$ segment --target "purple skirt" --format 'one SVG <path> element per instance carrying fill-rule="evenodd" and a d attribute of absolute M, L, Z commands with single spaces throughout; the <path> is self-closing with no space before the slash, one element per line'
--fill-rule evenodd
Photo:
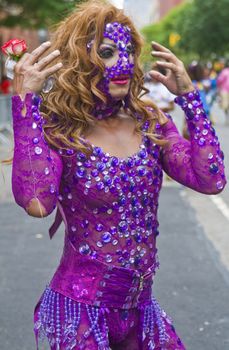
<path fill-rule="evenodd" d="M 142 275 L 137 271 L 120 267 L 110 266 L 88 256 L 83 256 L 76 251 L 68 240 L 65 245 L 64 252 L 59 266 L 52 280 L 42 296 L 35 310 L 35 332 L 37 343 L 37 349 L 40 341 L 47 337 L 51 350 L 110 350 L 128 350 L 185 350 L 184 346 L 177 335 L 170 319 L 160 307 L 156 300 L 152 295 L 152 277 L 157 267 L 157 262 Z"/>

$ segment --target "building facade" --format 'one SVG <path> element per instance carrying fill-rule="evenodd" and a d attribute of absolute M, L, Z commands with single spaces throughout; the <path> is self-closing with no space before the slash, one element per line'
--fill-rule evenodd
<path fill-rule="evenodd" d="M 127 15 L 131 17 L 138 29 L 140 29 L 145 26 L 149 24 L 154 23 L 160 18 L 160 1 L 156 0 L 142 0 L 138 1 L 134 0 L 124 0 L 123 5 L 124 10 Z"/>
<path fill-rule="evenodd" d="M 185 1 L 183 0 L 158 0 L 159 12 L 159 18 L 161 18 L 165 16 L 172 8 L 178 5 L 183 2 Z"/>
<path fill-rule="evenodd" d="M 154 23 L 158 21 L 168 13 L 173 7 L 178 5 L 185 0 L 127 0 L 123 0 L 123 6 L 125 13 L 131 17 L 138 29 L 140 29 L 146 25 Z"/>

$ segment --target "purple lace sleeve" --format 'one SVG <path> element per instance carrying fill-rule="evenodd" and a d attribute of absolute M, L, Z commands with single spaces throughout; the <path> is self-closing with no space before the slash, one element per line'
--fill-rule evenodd
<path fill-rule="evenodd" d="M 165 125 L 161 127 L 161 131 L 164 138 L 168 140 L 168 144 L 162 148 L 162 162 L 163 168 L 168 175 L 180 183 L 199 192 L 207 194 L 216 194 L 222 191 L 226 183 L 223 159 L 224 159 L 223 152 L 221 151 L 219 142 L 214 129 L 211 124 L 204 111 L 199 92 L 196 90 L 187 94 L 178 97 L 174 100 L 185 112 L 190 137 L 190 141 L 183 138 L 179 133 L 175 125 L 171 119 Z"/>
<path fill-rule="evenodd" d="M 17 96 L 12 96 L 12 105 L 14 136 L 15 145 L 13 162 L 12 185 L 13 192 L 16 202 L 25 209 L 28 207 L 30 201 L 35 198 L 43 205 L 46 210 L 47 214 L 51 213 L 55 207 L 57 199 L 58 190 L 62 172 L 62 161 L 59 155 L 49 147 L 44 138 L 42 125 L 44 121 L 40 114 L 39 109 L 41 98 L 31 93 L 26 95 L 24 102 Z M 24 117 L 22 113 L 24 106 L 26 113 Z"/>

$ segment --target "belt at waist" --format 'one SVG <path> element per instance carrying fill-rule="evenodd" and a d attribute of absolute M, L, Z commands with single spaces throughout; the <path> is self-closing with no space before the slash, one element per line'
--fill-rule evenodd
<path fill-rule="evenodd" d="M 50 283 L 50 287 L 54 290 L 78 302 L 82 302 L 90 305 L 126 309 L 134 308 L 141 304 L 151 300 L 151 295 L 152 277 L 157 266 L 157 262 L 143 274 L 135 270 L 115 266 L 111 266 L 89 256 L 84 256 L 77 252 L 68 239 L 65 244 L 64 252 L 59 266 Z"/>

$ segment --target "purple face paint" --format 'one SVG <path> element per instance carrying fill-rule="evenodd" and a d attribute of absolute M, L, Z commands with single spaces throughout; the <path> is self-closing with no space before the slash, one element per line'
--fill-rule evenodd
<path fill-rule="evenodd" d="M 126 106 L 126 102 L 127 98 L 123 101 L 115 99 L 112 97 L 109 91 L 109 85 L 112 79 L 122 78 L 124 76 L 130 79 L 133 77 L 134 69 L 134 63 L 131 63 L 130 59 L 130 55 L 133 54 L 133 46 L 132 42 L 131 31 L 129 27 L 121 24 L 117 22 L 107 23 L 104 30 L 104 38 L 107 38 L 113 41 L 116 49 L 118 50 L 118 58 L 117 63 L 110 67 L 105 67 L 104 73 L 104 77 L 98 85 L 98 88 L 106 95 L 107 99 L 107 104 L 105 104 L 101 101 L 96 98 L 96 106 L 92 112 L 93 116 L 99 119 L 103 119 L 111 116 L 116 114 L 122 106 Z M 89 51 L 93 45 L 93 41 L 92 41 L 86 45 Z"/>
<path fill-rule="evenodd" d="M 105 70 L 104 76 L 108 85 L 112 78 L 117 77 L 124 75 L 131 77 L 133 76 L 134 68 L 134 64 L 130 62 L 129 57 L 132 52 L 132 41 L 130 28 L 121 24 L 115 22 L 106 24 L 104 34 L 104 38 L 107 38 L 113 41 L 116 45 L 119 52 L 119 58 L 116 64 L 111 67 L 106 67 Z"/>

